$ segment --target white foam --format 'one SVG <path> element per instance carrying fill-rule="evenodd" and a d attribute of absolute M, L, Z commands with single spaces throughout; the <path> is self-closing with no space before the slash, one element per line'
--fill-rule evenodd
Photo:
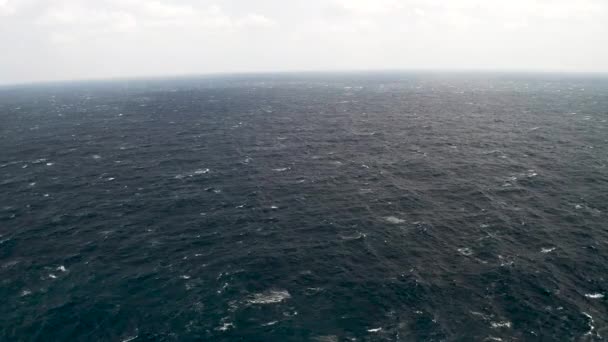
<path fill-rule="evenodd" d="M 224 283 L 222 287 L 218 290 L 217 291 L 218 294 L 221 294 L 227 287 L 228 289 L 229 283 L 225 282 L 227 283 Z M 219 280 L 219 277 L 218 278 Z"/>
<path fill-rule="evenodd" d="M 20 294 L 20 296 L 27 296 L 31 294 L 33 292 L 27 289 L 24 289 Z"/>
<path fill-rule="evenodd" d="M 55 269 L 58 269 L 56 270 L 63 272 L 67 272 L 67 269 L 62 265 L 61 265 Z"/>
<path fill-rule="evenodd" d="M 275 210 L 279 209 L 278 206 L 272 205 L 270 208 L 270 209 Z"/>
<path fill-rule="evenodd" d="M 138 338 L 138 335 L 133 336 L 129 337 L 128 337 L 121 341 L 124 342 L 129 342 L 134 340 Z"/>
<path fill-rule="evenodd" d="M 194 171 L 194 174 L 197 175 L 206 174 L 210 172 L 210 169 L 206 168 L 207 169 L 201 169 Z"/>
<path fill-rule="evenodd" d="M 534 177 L 538 176 L 538 173 L 535 172 L 535 170 L 528 170 L 527 177 L 531 178 Z"/>
<path fill-rule="evenodd" d="M 470 311 L 471 314 L 475 316 L 481 317 L 483 320 L 487 320 L 488 318 L 488 316 L 483 313 L 475 311 Z"/>
<path fill-rule="evenodd" d="M 56 279 L 57 277 L 57 276 L 53 274 L 49 274 L 49 277 L 53 279 Z"/>
<path fill-rule="evenodd" d="M 592 299 L 600 299 L 604 298 L 604 294 L 598 293 L 588 293 L 590 294 L 585 294 L 585 297 Z"/>
<path fill-rule="evenodd" d="M 501 322 L 491 322 L 491 327 L 495 329 L 500 328 L 510 328 L 512 327 L 512 323 L 508 321 L 503 321 Z"/>
<path fill-rule="evenodd" d="M 284 172 L 290 170 L 290 168 L 288 167 L 284 167 L 286 168 L 278 168 L 272 169 L 273 171 L 278 172 Z"/>
<path fill-rule="evenodd" d="M 541 249 L 541 253 L 550 253 L 556 250 L 555 246 L 550 248 L 543 248 Z"/>
<path fill-rule="evenodd" d="M 386 219 L 385 220 L 390 223 L 395 224 L 400 224 L 405 222 L 405 220 L 398 218 L 394 216 L 389 216 L 384 218 Z"/>
<path fill-rule="evenodd" d="M 577 204 L 573 207 L 578 210 L 579 210 L 583 208 L 584 207 L 580 204 Z"/>
<path fill-rule="evenodd" d="M 234 328 L 234 324 L 229 322 L 228 323 L 224 323 L 219 327 L 215 329 L 221 331 L 226 331 L 232 328 Z"/>
<path fill-rule="evenodd" d="M 344 240 L 356 240 L 364 238 L 368 235 L 365 234 L 360 232 L 358 232 L 352 235 L 345 236 L 341 235 L 340 238 Z"/>
<path fill-rule="evenodd" d="M 270 304 L 279 303 L 292 297 L 291 296 L 288 291 L 284 290 L 268 290 L 268 291 L 261 293 L 254 294 L 248 301 L 249 303 L 254 304 Z"/>
<path fill-rule="evenodd" d="M 504 257 L 500 255 L 498 255 L 498 257 L 500 261 L 500 265 L 501 267 L 510 266 L 514 265 L 514 261 L 511 260 L 509 261 Z"/>
<path fill-rule="evenodd" d="M 369 329 L 366 331 L 373 333 L 375 333 L 380 331 L 383 329 L 380 327 L 378 328 Z"/>
<path fill-rule="evenodd" d="M 473 254 L 473 252 L 470 248 L 466 247 L 464 248 L 458 248 L 457 251 L 461 254 L 467 256 L 469 256 Z"/>
<path fill-rule="evenodd" d="M 191 276 L 187 275 L 181 275 L 180 278 L 183 279 L 187 280 L 191 278 Z"/>
<path fill-rule="evenodd" d="M 595 329 L 594 322 L 595 324 L 593 317 L 589 314 L 585 312 L 582 312 L 582 314 L 586 316 L 589 320 L 589 331 L 584 335 L 587 336 L 592 335 Z M 595 334 L 599 337 L 601 336 L 599 334 Z"/>
<path fill-rule="evenodd" d="M 49 162 L 45 164 L 47 165 L 45 166 L 52 166 L 55 164 L 51 162 Z"/>
<path fill-rule="evenodd" d="M 273 321 L 269 322 L 262 324 L 262 326 L 270 326 L 274 325 L 278 323 L 278 321 Z"/>

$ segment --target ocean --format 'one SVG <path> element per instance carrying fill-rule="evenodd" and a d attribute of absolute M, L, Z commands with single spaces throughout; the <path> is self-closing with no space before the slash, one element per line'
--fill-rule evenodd
<path fill-rule="evenodd" d="M 389 73 L 263 74 L 37 84 L 0 87 L 0 341 L 596 341 L 608 336 L 608 112 L 608 77 L 593 74 Z"/>

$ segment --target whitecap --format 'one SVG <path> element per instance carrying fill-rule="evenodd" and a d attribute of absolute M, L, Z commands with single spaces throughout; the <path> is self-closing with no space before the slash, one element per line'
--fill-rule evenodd
<path fill-rule="evenodd" d="M 286 168 L 278 168 L 272 169 L 273 171 L 278 172 L 284 172 L 290 170 L 290 168 L 288 167 L 284 167 Z"/>
<path fill-rule="evenodd" d="M 129 342 L 134 340 L 138 338 L 138 335 L 134 335 L 136 336 L 131 336 L 126 338 L 123 340 L 121 341 L 124 342 Z"/>
<path fill-rule="evenodd" d="M 528 170 L 527 177 L 531 178 L 534 177 L 538 176 L 538 173 L 535 172 L 535 170 Z"/>
<path fill-rule="evenodd" d="M 279 207 L 274 205 L 273 205 L 269 207 L 271 208 L 269 209 L 275 210 L 279 209 Z"/>
<path fill-rule="evenodd" d="M 206 174 L 210 172 L 210 169 L 206 168 L 207 169 L 201 169 L 194 171 L 194 174 L 197 175 Z"/>
<path fill-rule="evenodd" d="M 377 332 L 381 331 L 383 329 L 380 327 L 378 328 L 369 329 L 366 331 L 374 333 Z"/>
<path fill-rule="evenodd" d="M 500 266 L 503 267 L 510 266 L 514 265 L 514 261 L 504 257 L 500 255 L 498 255 L 498 257 L 500 261 Z"/>
<path fill-rule="evenodd" d="M 187 280 L 191 278 L 191 276 L 187 275 L 181 275 L 180 278 L 183 279 Z"/>
<path fill-rule="evenodd" d="M 548 248 L 543 248 L 541 249 L 541 253 L 550 253 L 556 250 L 556 248 L 555 247 L 552 247 Z"/>
<path fill-rule="evenodd" d="M 512 323 L 508 321 L 503 321 L 501 322 L 491 322 L 491 327 L 495 329 L 500 328 L 510 328 L 512 327 Z"/>
<path fill-rule="evenodd" d="M 33 292 L 27 289 L 23 289 L 25 290 L 21 291 L 20 296 L 22 296 L 22 297 L 30 295 Z"/>
<path fill-rule="evenodd" d="M 464 248 L 458 248 L 457 251 L 461 254 L 467 256 L 469 256 L 473 254 L 473 252 L 470 248 L 466 247 Z"/>
<path fill-rule="evenodd" d="M 56 279 L 57 277 L 57 276 L 53 274 L 49 274 L 48 276 L 53 279 Z"/>
<path fill-rule="evenodd" d="M 221 331 L 226 331 L 232 328 L 234 328 L 234 324 L 229 322 L 228 323 L 224 323 L 219 327 L 215 329 Z"/>
<path fill-rule="evenodd" d="M 398 218 L 394 216 L 389 216 L 384 218 L 386 219 L 385 220 L 390 223 L 395 224 L 400 224 L 405 222 L 405 220 Z"/>
<path fill-rule="evenodd" d="M 284 290 L 268 290 L 268 291 L 261 293 L 254 294 L 251 298 L 248 299 L 248 302 L 252 304 L 270 304 L 279 303 L 292 297 L 291 296 L 288 291 Z"/>
<path fill-rule="evenodd" d="M 67 268 L 66 270 L 65 266 L 61 265 L 55 269 L 58 269 L 56 270 L 63 272 L 67 272 Z"/>
<path fill-rule="evenodd" d="M 358 240 L 366 237 L 367 235 L 363 233 L 359 232 L 356 233 L 352 235 L 348 235 L 346 236 L 340 235 L 340 238 L 343 240 Z"/>
<path fill-rule="evenodd" d="M 227 287 L 228 289 L 229 283 L 225 282 L 227 283 L 224 283 L 222 287 L 218 290 L 217 291 L 218 294 L 221 294 Z M 219 277 L 218 278 L 219 280 Z"/>
<path fill-rule="evenodd" d="M 587 336 L 592 335 L 595 329 L 594 322 L 595 324 L 593 317 L 589 314 L 585 312 L 582 312 L 582 314 L 586 316 L 589 320 L 588 326 L 589 324 L 589 331 L 584 335 Z M 599 338 L 599 334 L 597 334 L 598 336 Z"/>
<path fill-rule="evenodd" d="M 98 160 L 102 158 L 100 155 L 94 154 L 96 155 L 92 155 L 92 158 L 96 160 Z"/>
<path fill-rule="evenodd" d="M 600 299 L 604 298 L 604 294 L 598 293 L 588 293 L 590 294 L 585 294 L 585 297 L 592 299 Z"/>
<path fill-rule="evenodd" d="M 52 166 L 55 164 L 51 162 L 49 162 L 45 164 L 47 165 L 45 166 Z"/>
<path fill-rule="evenodd" d="M 274 325 L 278 323 L 278 321 L 273 321 L 269 322 L 261 324 L 261 326 L 270 326 Z"/>

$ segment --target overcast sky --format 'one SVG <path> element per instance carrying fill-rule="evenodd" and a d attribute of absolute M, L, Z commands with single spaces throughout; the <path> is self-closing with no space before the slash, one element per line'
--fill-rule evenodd
<path fill-rule="evenodd" d="M 236 72 L 324 70 L 429 69 L 473 69 L 608 72 L 608 0 L 197 0 L 0 0 L 0 84 L 31 81 Z"/>

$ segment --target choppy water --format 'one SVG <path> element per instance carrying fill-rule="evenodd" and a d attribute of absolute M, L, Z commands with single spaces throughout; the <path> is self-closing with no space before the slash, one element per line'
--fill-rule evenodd
<path fill-rule="evenodd" d="M 608 79 L 580 76 L 522 75 L 310 74 L 46 85 L 0 88 L 0 341 L 304 341 L 599 340 L 608 335 L 608 250 Z"/>

